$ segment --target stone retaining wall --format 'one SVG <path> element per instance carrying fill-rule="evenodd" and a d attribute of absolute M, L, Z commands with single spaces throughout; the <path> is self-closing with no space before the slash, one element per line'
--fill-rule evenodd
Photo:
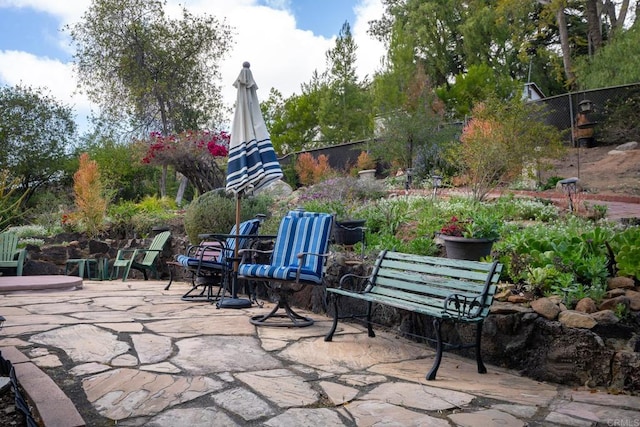
<path fill-rule="evenodd" d="M 519 370 L 523 375 L 537 380 L 569 385 L 595 387 L 606 387 L 613 391 L 640 393 L 640 312 L 632 310 L 627 322 L 612 322 L 606 317 L 595 324 L 588 324 L 590 328 L 570 327 L 557 320 L 549 320 L 525 304 L 495 301 L 491 313 L 485 321 L 482 338 L 482 356 L 486 362 L 511 369 Z M 374 321 L 411 339 L 417 339 L 414 335 L 434 336 L 432 318 L 379 305 L 374 314 Z M 339 254 L 331 260 L 327 272 L 327 286 L 337 286 L 340 277 L 345 273 L 366 274 L 362 265 L 348 266 L 348 256 Z M 442 327 L 443 338 L 451 343 L 473 342 L 475 335 L 475 325 L 452 324 L 447 322 Z M 344 309 L 365 310 L 365 302 L 353 299 L 344 299 L 340 303 L 350 305 Z M 320 313 L 321 309 L 309 299 L 307 304 L 302 306 Z M 460 352 L 471 358 L 475 357 L 472 349 Z M 329 316 L 333 311 L 329 305 Z"/>

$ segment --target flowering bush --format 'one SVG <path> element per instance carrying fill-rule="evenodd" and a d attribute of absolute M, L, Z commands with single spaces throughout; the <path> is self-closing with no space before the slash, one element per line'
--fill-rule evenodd
<path fill-rule="evenodd" d="M 155 131 L 150 133 L 150 143 L 146 154 L 141 161 L 146 164 L 153 163 L 172 162 L 177 155 L 191 154 L 194 155 L 201 155 L 207 152 L 214 157 L 223 157 L 228 155 L 228 150 L 230 138 L 229 134 L 223 131 L 219 132 L 206 131 L 186 131 L 176 135 L 163 136 L 160 132 Z"/>
<path fill-rule="evenodd" d="M 229 151 L 230 135 L 223 131 L 187 131 L 174 135 L 164 136 L 158 132 L 152 132 L 148 141 L 145 141 L 148 145 L 142 162 L 146 164 L 154 164 L 166 166 L 172 166 L 183 175 L 202 193 L 223 186 L 225 174 L 221 166 L 217 163 L 217 159 L 227 156 Z"/>

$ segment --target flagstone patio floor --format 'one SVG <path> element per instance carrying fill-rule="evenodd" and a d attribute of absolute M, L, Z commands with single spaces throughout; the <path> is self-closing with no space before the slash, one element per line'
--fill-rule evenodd
<path fill-rule="evenodd" d="M 165 281 L 94 282 L 85 280 L 81 289 L 19 292 L 0 294 L 0 314 L 7 319 L 0 333 L 0 352 L 16 366 L 19 381 L 47 426 L 172 426 L 406 426 L 553 426 L 640 425 L 640 397 L 610 394 L 605 391 L 543 383 L 520 376 L 516 372 L 489 365 L 487 374 L 477 374 L 474 361 L 446 353 L 435 381 L 426 381 L 424 377 L 433 362 L 433 350 L 385 331 L 370 339 L 364 328 L 356 324 L 342 324 L 332 343 L 322 341 L 331 321 L 321 314 L 305 313 L 317 320 L 313 326 L 300 329 L 257 327 L 249 323 L 250 316 L 270 309 L 271 304 L 244 309 L 219 309 L 207 302 L 185 302 L 179 298 L 190 286 L 179 281 L 164 291 Z M 76 413 L 64 413 L 65 398 L 75 406 Z"/>

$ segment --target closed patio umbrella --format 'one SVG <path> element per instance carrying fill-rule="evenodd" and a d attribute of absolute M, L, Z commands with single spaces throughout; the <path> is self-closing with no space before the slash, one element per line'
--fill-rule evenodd
<path fill-rule="evenodd" d="M 260 108 L 256 91 L 257 87 L 248 62 L 244 62 L 243 67 L 234 85 L 238 91 L 230 139 L 229 156 L 226 184 L 226 191 L 235 195 L 236 203 L 236 229 L 239 229 L 241 200 L 244 195 L 257 191 L 282 178 L 283 174 L 271 142 Z M 250 305 L 250 301 L 237 298 L 235 286 L 235 273 L 232 293 L 233 299 L 225 299 L 220 306 L 233 307 L 245 307 Z M 234 274 L 237 269 L 237 262 L 234 266 Z"/>

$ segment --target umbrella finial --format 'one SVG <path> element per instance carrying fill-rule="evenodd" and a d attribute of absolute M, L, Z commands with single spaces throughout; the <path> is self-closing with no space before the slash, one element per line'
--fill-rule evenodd
<path fill-rule="evenodd" d="M 250 63 L 248 61 L 244 61 L 246 62 L 243 62 L 243 68 L 250 68 Z"/>

